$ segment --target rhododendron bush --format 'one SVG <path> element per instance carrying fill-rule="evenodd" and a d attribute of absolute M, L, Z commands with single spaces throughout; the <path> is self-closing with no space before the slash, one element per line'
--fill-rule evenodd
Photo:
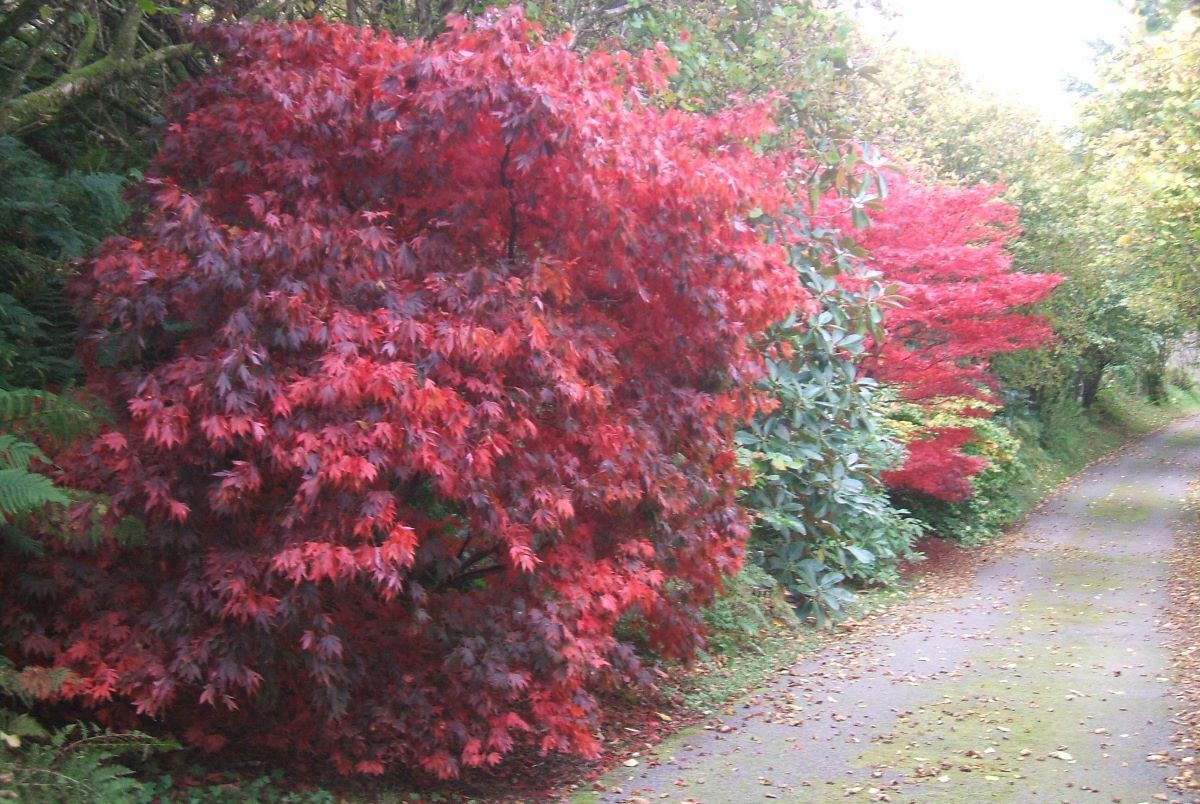
<path fill-rule="evenodd" d="M 697 611 L 740 563 L 747 525 L 734 500 L 746 479 L 735 463 L 733 429 L 764 406 L 752 387 L 761 370 L 750 341 L 807 300 L 783 251 L 745 221 L 781 212 L 787 165 L 751 148 L 772 129 L 766 104 L 709 116 L 663 111 L 642 99 L 666 79 L 663 55 L 574 54 L 564 41 L 542 44 L 517 12 L 470 26 L 458 19 L 432 44 L 319 23 L 216 28 L 203 34 L 221 67 L 182 95 L 142 196 L 143 212 L 129 237 L 110 240 L 74 289 L 86 330 L 88 385 L 118 413 L 110 428 L 60 461 L 70 484 L 108 496 L 75 512 L 80 523 L 140 516 L 147 526 L 140 544 L 72 548 L 47 540 L 45 558 L 4 561 L 3 584 L 24 591 L 0 617 L 20 637 L 21 664 L 73 670 L 64 694 L 113 723 L 140 714 L 162 719 L 199 745 L 255 744 L 333 760 L 341 771 L 378 772 L 399 763 L 449 777 L 465 767 L 495 763 L 517 744 L 594 756 L 598 689 L 639 678 L 637 659 L 613 634 L 622 616 L 638 617 L 658 651 L 685 656 L 698 644 Z"/>
<path fill-rule="evenodd" d="M 904 302 L 886 316 L 886 338 L 878 342 L 865 368 L 879 381 L 895 386 L 903 400 L 934 405 L 952 397 L 961 397 L 964 410 L 970 412 L 973 400 L 990 401 L 993 381 L 988 372 L 988 361 L 993 355 L 1039 346 L 1053 335 L 1043 317 L 1028 313 L 1026 308 L 1046 297 L 1061 280 L 1059 275 L 1015 272 L 1007 245 L 1017 234 L 1017 208 L 998 200 L 999 188 L 992 186 L 958 187 L 922 184 L 892 174 L 888 197 L 867 228 L 853 228 L 847 219 L 843 229 L 868 254 L 867 264 L 891 283 Z M 884 476 L 892 487 L 920 492 L 944 500 L 960 500 L 971 494 L 970 477 L 981 469 L 985 462 L 960 450 L 972 438 L 970 427 L 927 427 L 908 440 L 908 457 L 903 467 Z M 975 409 L 977 416 L 990 415 L 982 408 Z"/>

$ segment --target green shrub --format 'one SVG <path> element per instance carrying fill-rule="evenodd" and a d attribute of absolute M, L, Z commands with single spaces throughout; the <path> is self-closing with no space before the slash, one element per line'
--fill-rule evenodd
<path fill-rule="evenodd" d="M 996 535 L 1035 505 L 1047 491 L 1091 462 L 1115 449 L 1131 436 L 1148 433 L 1186 411 L 1200 409 L 1200 393 L 1168 383 L 1163 402 L 1157 403 L 1136 394 L 1136 376 L 1129 372 L 1114 372 L 1112 379 L 1101 388 L 1092 407 L 1085 410 L 1075 399 L 1061 398 L 1036 410 L 1020 404 L 1011 404 L 991 420 L 979 420 L 972 425 L 978 440 L 966 450 L 986 458 L 989 464 L 973 479 L 974 494 L 964 502 L 948 503 L 917 495 L 896 495 L 894 503 L 909 509 L 928 531 L 964 544 L 975 545 Z"/>
<path fill-rule="evenodd" d="M 971 480 L 972 494 L 964 501 L 950 502 L 915 493 L 897 493 L 892 496 L 894 503 L 909 510 L 925 530 L 966 545 L 979 544 L 996 535 L 1023 512 L 1026 504 L 1018 490 L 1029 486 L 1032 481 L 1031 469 L 1022 457 L 1022 443 L 1012 431 L 1020 427 L 1032 437 L 1037 430 L 1028 423 L 1016 424 L 1003 417 L 980 418 L 961 415 L 952 399 L 944 407 L 924 409 L 914 405 L 900 406 L 892 415 L 910 423 L 916 418 L 917 427 L 970 427 L 975 438 L 963 448 L 964 453 L 982 458 L 987 462 Z"/>
<path fill-rule="evenodd" d="M 132 754 L 147 756 L 151 753 L 177 749 L 179 745 L 137 732 L 115 733 L 93 725 L 77 723 L 53 730 L 47 729 L 27 711 L 31 701 L 24 680 L 7 659 L 0 657 L 0 797 L 33 802 L 125 802 L 134 800 L 142 786 L 133 776 L 133 770 L 117 761 Z M 59 685 L 65 677 L 57 675 L 46 682 Z"/>
<path fill-rule="evenodd" d="M 748 651 L 755 652 L 762 637 L 782 627 L 796 627 L 799 621 L 778 582 L 756 564 L 748 562 L 739 573 L 727 581 L 724 591 L 705 612 L 704 619 L 709 652 L 724 655 L 737 655 Z"/>
<path fill-rule="evenodd" d="M 898 460 L 902 452 L 880 411 L 881 390 L 858 370 L 869 335 L 878 334 L 884 291 L 870 282 L 863 291 L 849 291 L 820 267 L 828 257 L 793 248 L 792 263 L 802 281 L 822 306 L 804 320 L 794 316 L 774 330 L 766 358 L 768 374 L 761 387 L 777 401 L 777 408 L 749 423 L 737 436 L 743 463 L 754 472 L 756 481 L 741 500 L 755 518 L 749 554 L 791 594 L 801 614 L 824 624 L 841 616 L 843 606 L 854 597 L 845 587 L 894 583 L 897 563 L 911 554 L 911 544 L 918 532 L 917 524 L 891 505 L 880 475 Z"/>

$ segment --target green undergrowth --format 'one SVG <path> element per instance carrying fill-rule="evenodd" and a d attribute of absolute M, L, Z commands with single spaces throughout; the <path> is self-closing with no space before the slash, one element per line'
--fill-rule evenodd
<path fill-rule="evenodd" d="M 161 802 L 174 802 L 178 804 L 222 804 L 226 802 L 239 802 L 243 804 L 331 804 L 349 800 L 324 789 L 301 791 L 292 789 L 282 771 L 276 770 L 266 775 L 252 776 L 231 772 L 213 774 L 197 767 L 197 774 L 207 779 L 206 783 L 197 785 L 179 784 L 171 774 L 162 774 L 143 783 L 140 795 L 130 800 L 131 804 L 157 804 Z"/>
<path fill-rule="evenodd" d="M 711 657 L 761 653 L 763 640 L 779 630 L 792 631 L 799 623 L 797 616 L 785 599 L 778 582 L 757 565 L 748 563 L 738 574 L 727 582 L 723 594 L 717 598 L 705 614 L 705 626 L 707 634 L 707 654 Z"/>
<path fill-rule="evenodd" d="M 762 627 L 751 642 L 736 638 L 732 634 L 713 630 L 714 616 L 709 615 L 709 651 L 691 671 L 674 675 L 668 686 L 668 692 L 680 694 L 688 708 L 704 712 L 715 709 L 745 696 L 757 689 L 776 671 L 802 660 L 828 642 L 829 632 L 802 624 L 780 595 L 765 599 L 756 598 L 767 612 L 768 627 Z M 907 590 L 901 583 L 889 588 L 874 588 L 856 592 L 854 601 L 847 604 L 845 614 L 852 620 L 870 616 L 903 599 Z M 736 589 L 715 605 L 714 612 L 729 607 L 729 597 L 737 598 L 745 593 Z M 743 599 L 737 606 L 749 606 L 749 602 Z M 725 650 L 717 650 L 715 646 L 726 646 Z"/>
<path fill-rule="evenodd" d="M 994 461 L 973 480 L 975 494 L 966 502 L 950 503 L 929 499 L 906 499 L 900 500 L 930 532 L 968 546 L 980 544 L 997 535 L 1027 514 L 1053 489 L 1091 463 L 1097 461 L 1137 437 L 1145 435 L 1182 416 L 1200 411 L 1200 388 L 1167 385 L 1163 400 L 1153 403 L 1114 380 L 1101 390 L 1094 404 L 1087 410 L 1071 401 L 1048 407 L 1036 416 L 1008 410 L 983 426 L 982 439 L 1008 440 L 1007 461 Z M 991 434 L 1000 424 L 1004 433 Z"/>

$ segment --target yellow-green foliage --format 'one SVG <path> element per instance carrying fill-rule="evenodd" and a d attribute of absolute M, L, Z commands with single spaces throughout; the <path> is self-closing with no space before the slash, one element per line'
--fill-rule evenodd
<path fill-rule="evenodd" d="M 963 502 L 950 503 L 915 494 L 896 494 L 896 502 L 911 511 L 928 531 L 969 544 L 981 542 L 992 536 L 1019 514 L 1025 502 L 1011 491 L 1029 484 L 1030 470 L 1021 457 L 1022 441 L 995 415 L 1001 411 L 997 406 L 962 397 L 948 397 L 931 405 L 897 404 L 888 414 L 890 426 L 904 437 L 932 428 L 969 428 L 973 434 L 973 440 L 964 447 L 964 452 L 983 459 L 986 463 L 972 480 L 973 495 Z"/>
<path fill-rule="evenodd" d="M 992 418 L 1001 410 L 1000 406 L 964 397 L 947 397 L 929 404 L 895 403 L 886 414 L 889 426 L 904 440 L 930 428 L 970 428 L 975 435 L 967 451 L 988 461 L 989 466 L 998 467 L 1016 460 L 1021 444 L 1010 431 Z"/>

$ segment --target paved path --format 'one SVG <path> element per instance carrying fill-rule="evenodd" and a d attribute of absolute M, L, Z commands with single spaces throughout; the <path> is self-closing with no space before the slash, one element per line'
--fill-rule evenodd
<path fill-rule="evenodd" d="M 752 802 L 772 799 L 793 802 L 866 801 L 919 802 L 1146 802 L 1182 800 L 1163 783 L 1171 771 L 1157 755 L 1169 754 L 1173 712 L 1168 657 L 1156 626 L 1167 600 L 1167 559 L 1175 528 L 1181 526 L 1187 484 L 1200 474 L 1200 418 L 1191 418 L 1166 428 L 1113 459 L 1087 470 L 995 549 L 974 577 L 859 636 L 781 671 L 772 685 L 704 729 L 681 733 L 639 763 L 606 776 L 601 801 Z"/>

